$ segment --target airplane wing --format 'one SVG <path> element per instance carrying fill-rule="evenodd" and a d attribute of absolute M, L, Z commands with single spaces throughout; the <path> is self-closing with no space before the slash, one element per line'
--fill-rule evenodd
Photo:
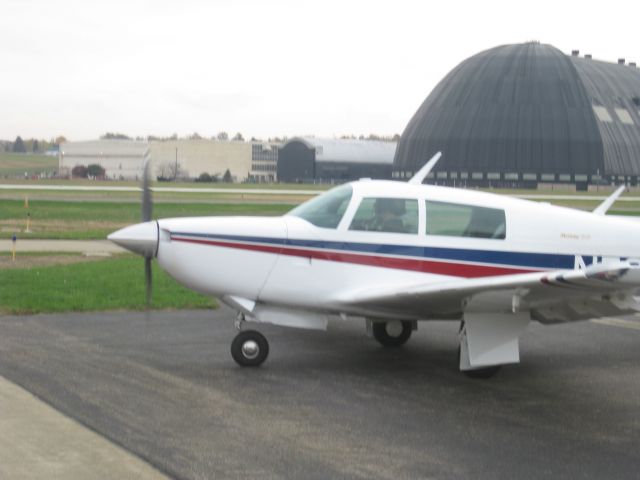
<path fill-rule="evenodd" d="M 549 271 L 474 279 L 463 279 L 440 283 L 399 288 L 393 286 L 347 292 L 342 299 L 343 303 L 358 308 L 410 315 L 419 315 L 423 318 L 443 318 L 459 316 L 463 311 L 515 312 L 527 309 L 532 311 L 532 318 L 545 323 L 564 322 L 624 314 L 640 310 L 640 305 L 634 298 L 635 291 L 640 288 L 640 263 L 625 261 L 613 263 L 593 265 L 585 269 Z"/>

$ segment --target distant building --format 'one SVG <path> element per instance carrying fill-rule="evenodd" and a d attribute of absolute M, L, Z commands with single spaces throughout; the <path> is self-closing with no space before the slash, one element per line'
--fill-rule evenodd
<path fill-rule="evenodd" d="M 391 178 L 393 160 L 397 144 L 391 142 L 345 139 L 325 139 L 304 137 L 306 138 L 294 138 L 285 143 L 279 150 L 277 166 L 277 178 L 279 182 L 296 183 L 339 183 L 365 177 L 376 178 Z"/>
<path fill-rule="evenodd" d="M 67 142 L 61 144 L 58 154 L 59 164 L 59 174 L 63 176 L 71 175 L 72 169 L 76 166 L 81 165 L 86 167 L 96 163 L 105 169 L 105 176 L 110 179 L 136 179 L 141 178 L 144 161 L 149 157 L 149 144 L 143 141 L 121 140 L 95 140 L 93 141 Z"/>
<path fill-rule="evenodd" d="M 179 177 L 196 178 L 203 173 L 207 173 L 213 176 L 217 176 L 221 179 L 228 169 L 235 182 L 243 182 L 247 180 L 252 168 L 252 143 L 238 141 L 198 140 L 186 140 L 151 141 L 150 146 L 150 153 L 157 176 L 172 176 L 177 163 Z"/>
<path fill-rule="evenodd" d="M 608 183 L 626 183 L 637 185 L 640 178 L 640 69 L 622 59 L 614 63 L 593 60 L 590 54 L 580 58 L 578 50 L 568 56 L 552 46 L 533 43 L 500 46 L 477 54 L 459 64 L 435 87 L 407 125 L 398 144 L 392 176 L 399 179 L 409 178 L 438 150 L 444 154 L 428 181 L 453 184 L 536 187 L 540 183 L 568 183 L 585 190 L 589 184 Z"/>
<path fill-rule="evenodd" d="M 125 140 L 100 140 L 63 143 L 58 151 L 60 175 L 70 175 L 73 168 L 78 165 L 98 164 L 104 168 L 108 179 L 134 180 L 141 178 L 144 159 L 151 158 L 154 176 L 171 180 L 175 178 L 184 179 L 194 179 L 205 173 L 217 177 L 221 180 L 228 169 L 234 182 L 254 181 L 259 182 L 271 182 L 275 181 L 278 152 L 278 145 L 244 142 L 240 141 L 194 140 L 186 139 L 148 142 Z"/>
<path fill-rule="evenodd" d="M 54 157 L 58 157 L 59 155 L 59 145 L 54 145 L 45 151 L 45 155 L 47 156 Z"/>
<path fill-rule="evenodd" d="M 249 177 L 249 181 L 258 183 L 267 182 L 275 182 L 277 174 L 277 165 L 280 145 L 274 144 L 252 143 L 251 149 L 251 171 Z"/>

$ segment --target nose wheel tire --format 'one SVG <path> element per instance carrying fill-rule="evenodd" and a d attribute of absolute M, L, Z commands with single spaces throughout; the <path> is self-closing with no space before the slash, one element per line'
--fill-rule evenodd
<path fill-rule="evenodd" d="M 260 332 L 252 330 L 247 330 L 239 333 L 232 342 L 231 347 L 231 354 L 234 360 L 241 366 L 257 367 L 265 361 L 269 352 L 269 345 L 267 339 Z"/>
<path fill-rule="evenodd" d="M 413 329 L 411 321 L 392 320 L 387 322 L 375 322 L 372 326 L 373 337 L 382 345 L 388 347 L 397 347 L 403 345 L 410 337 Z"/>

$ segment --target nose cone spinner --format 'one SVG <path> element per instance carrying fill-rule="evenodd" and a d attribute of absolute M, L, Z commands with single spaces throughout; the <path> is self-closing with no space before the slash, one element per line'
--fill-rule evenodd
<path fill-rule="evenodd" d="M 156 256 L 158 247 L 159 236 L 158 221 L 150 221 L 129 226 L 112 233 L 107 238 L 111 241 L 135 253 L 148 257 Z"/>

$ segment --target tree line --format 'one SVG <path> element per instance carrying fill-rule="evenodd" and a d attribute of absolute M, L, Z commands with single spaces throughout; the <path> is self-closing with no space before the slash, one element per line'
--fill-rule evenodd
<path fill-rule="evenodd" d="M 161 136 L 149 135 L 145 138 L 140 136 L 132 137 L 120 132 L 107 132 L 99 138 L 105 140 L 122 140 L 155 141 L 198 140 L 204 140 L 229 141 L 242 142 L 246 141 L 244 136 L 238 131 L 232 138 L 226 131 L 220 131 L 215 135 L 208 137 L 202 136 L 196 132 L 180 138 L 176 132 L 170 136 Z M 60 144 L 67 141 L 66 137 L 60 136 L 48 140 L 32 138 L 23 140 L 21 136 L 17 136 L 13 142 L 9 141 L 0 142 L 4 147 L 4 152 L 23 153 L 43 153 L 49 150 L 58 148 Z M 341 135 L 339 139 L 354 139 L 379 141 L 398 142 L 400 138 L 400 134 L 395 134 L 391 136 L 379 135 L 372 133 L 366 136 L 362 134 L 358 135 L 350 134 Z M 269 137 L 266 141 L 269 143 L 285 143 L 289 138 L 285 136 L 281 137 Z M 251 137 L 249 141 L 254 142 L 264 142 L 264 140 L 256 137 Z"/>
<path fill-rule="evenodd" d="M 60 144 L 66 141 L 66 139 L 63 135 L 49 140 L 32 138 L 23 140 L 21 136 L 17 136 L 14 141 L 6 141 L 0 142 L 3 146 L 5 152 L 18 153 L 43 153 L 49 150 L 58 148 Z"/>

